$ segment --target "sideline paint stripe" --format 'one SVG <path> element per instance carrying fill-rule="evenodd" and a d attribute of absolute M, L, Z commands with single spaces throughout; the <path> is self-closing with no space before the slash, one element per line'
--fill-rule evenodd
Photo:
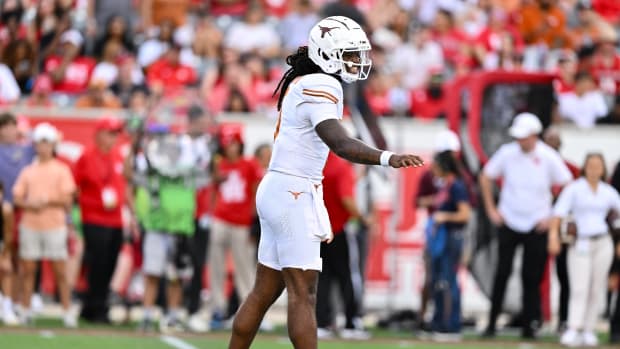
<path fill-rule="evenodd" d="M 42 338 L 48 338 L 46 339 L 52 338 L 56 337 L 55 336 L 54 332 L 49 330 L 43 330 L 39 332 L 39 333 Z"/>
<path fill-rule="evenodd" d="M 173 336 L 169 336 L 163 335 L 160 338 L 161 341 L 176 349 L 198 349 L 198 348 L 184 341 L 179 338 Z"/>

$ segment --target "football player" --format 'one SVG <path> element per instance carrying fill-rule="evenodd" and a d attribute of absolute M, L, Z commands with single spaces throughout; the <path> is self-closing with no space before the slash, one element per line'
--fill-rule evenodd
<path fill-rule="evenodd" d="M 311 29 L 307 46 L 300 47 L 297 52 L 287 57 L 286 61 L 291 67 L 284 75 L 274 94 L 280 94 L 277 106 L 280 113 L 275 130 L 273 152 L 268 171 L 257 190 L 256 202 L 262 233 L 259 244 L 257 274 L 253 290 L 244 302 L 235 318 L 229 349 L 249 348 L 265 313 L 286 287 L 288 298 L 288 332 L 295 349 L 317 349 L 317 332 L 315 310 L 318 274 L 322 267 L 320 245 L 322 241 L 331 241 L 333 236 L 324 203 L 321 183 L 323 169 L 330 150 L 346 160 L 362 164 L 387 166 L 395 168 L 423 166 L 423 161 L 416 155 L 394 153 L 375 149 L 348 135 L 340 121 L 343 115 L 343 97 L 342 82 L 349 83 L 368 78 L 371 67 L 370 52 L 371 46 L 365 33 L 359 24 L 347 17 L 333 16 L 322 20 Z"/>

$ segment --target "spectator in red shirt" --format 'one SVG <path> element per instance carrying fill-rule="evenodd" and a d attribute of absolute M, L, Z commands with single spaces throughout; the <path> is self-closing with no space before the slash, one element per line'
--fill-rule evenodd
<path fill-rule="evenodd" d="M 54 55 L 48 58 L 44 64 L 44 71 L 52 77 L 54 83 L 53 87 L 55 92 L 71 94 L 78 94 L 85 91 L 88 87 L 91 74 L 97 62 L 92 57 L 78 57 L 69 61 L 65 61 L 63 57 Z"/>
<path fill-rule="evenodd" d="M 48 39 L 47 45 L 43 47 L 44 38 L 41 39 L 42 46 L 39 51 L 44 61 L 44 71 L 50 74 L 54 83 L 54 88 L 56 91 L 75 94 L 83 91 L 88 85 L 91 73 L 96 63 L 94 59 L 90 57 L 79 56 L 84 43 L 84 39 L 81 33 L 75 29 L 71 29 L 71 21 L 69 12 L 65 12 L 57 17 L 56 29 L 53 33 L 52 38 Z"/>
<path fill-rule="evenodd" d="M 459 61 L 463 59 L 471 60 L 469 49 L 469 44 L 468 39 L 465 34 L 455 25 L 453 14 L 446 10 L 442 9 L 437 12 L 433 26 L 433 39 L 442 47 L 443 55 L 448 64 L 454 66 L 458 65 Z"/>
<path fill-rule="evenodd" d="M 515 57 L 523 48 L 523 41 L 520 34 L 515 28 L 511 27 L 507 24 L 508 17 L 506 13 L 499 9 L 494 9 L 489 16 L 489 24 L 478 36 L 475 41 L 474 53 L 478 62 L 486 70 L 507 69 L 511 70 L 514 66 Z"/>
<path fill-rule="evenodd" d="M 260 1 L 263 5 L 267 14 L 274 17 L 281 18 L 290 12 L 292 5 L 292 1 L 272 0 L 262 0 Z"/>
<path fill-rule="evenodd" d="M 446 105 L 444 91 L 442 71 L 436 70 L 431 76 L 427 85 L 422 88 L 413 90 L 411 94 L 411 114 L 415 117 L 426 119 L 433 119 L 444 116 Z"/>
<path fill-rule="evenodd" d="M 609 22 L 613 25 L 618 26 L 620 23 L 620 3 L 616 0 L 592 0 L 592 6 L 596 12 L 606 19 Z"/>
<path fill-rule="evenodd" d="M 157 91 L 170 92 L 188 85 L 193 84 L 198 80 L 195 72 L 191 67 L 183 65 L 179 61 L 179 56 L 181 48 L 178 44 L 173 44 L 165 54 L 148 68 L 147 77 L 147 82 L 150 88 L 152 88 Z"/>
<path fill-rule="evenodd" d="M 95 322 L 109 322 L 107 316 L 109 287 L 123 239 L 123 223 L 121 213 L 121 209 L 125 201 L 125 179 L 123 175 L 123 158 L 116 146 L 118 136 L 122 128 L 120 120 L 110 117 L 105 117 L 97 121 L 95 128 L 95 140 L 94 145 L 86 149 L 75 165 L 74 174 L 79 193 L 79 203 L 81 211 L 85 244 L 85 264 L 88 269 L 88 290 L 85 297 L 81 315 L 83 319 Z"/>
<path fill-rule="evenodd" d="M 239 106 L 244 107 L 249 111 L 253 111 L 255 107 L 257 98 L 253 87 L 251 73 L 238 63 L 226 63 L 221 66 L 220 71 L 215 71 L 209 72 L 203 80 L 202 92 L 206 99 L 206 102 L 209 108 L 214 114 L 218 114 L 224 111 L 231 111 L 239 108 Z"/>
<path fill-rule="evenodd" d="M 334 237 L 330 244 L 321 243 L 321 256 L 323 260 L 323 268 L 319 276 L 316 313 L 319 337 L 329 337 L 333 335 L 332 331 L 335 325 L 334 318 L 334 311 L 331 300 L 332 283 L 336 281 L 339 286 L 343 300 L 346 320 L 345 327 L 339 334 L 344 338 L 368 339 L 370 335 L 361 327 L 359 308 L 361 304 L 361 284 L 352 280 L 357 277 L 360 282 L 362 275 L 361 270 L 351 267 L 358 264 L 351 262 L 351 249 L 355 247 L 349 245 L 349 240 L 354 242 L 355 238 L 349 239 L 347 235 L 352 235 L 347 226 L 349 222 L 357 221 L 361 224 L 367 224 L 367 220 L 361 214 L 356 204 L 354 195 L 356 178 L 353 166 L 345 160 L 330 152 L 324 170 L 323 189 L 325 205 L 329 215 Z"/>
<path fill-rule="evenodd" d="M 277 86 L 278 81 L 276 77 L 281 75 L 281 71 L 273 71 L 269 69 L 268 61 L 260 56 L 254 54 L 250 54 L 242 59 L 245 68 L 251 73 L 252 83 L 252 89 L 256 97 L 257 106 L 265 108 L 276 105 L 272 96 L 273 92 Z"/>
<path fill-rule="evenodd" d="M 620 90 L 620 56 L 617 52 L 613 42 L 603 42 L 598 45 L 592 60 L 591 74 L 598 80 L 598 84 L 601 91 L 607 94 L 612 95 L 618 94 Z"/>
<path fill-rule="evenodd" d="M 577 62 L 577 56 L 573 51 L 569 50 L 564 50 L 560 55 L 558 59 L 557 72 L 558 78 L 554 82 L 554 88 L 557 94 L 559 95 L 567 93 L 571 93 L 575 91 L 575 76 L 577 72 L 578 67 Z"/>
<path fill-rule="evenodd" d="M 211 0 L 209 9 L 211 13 L 215 16 L 227 15 L 234 16 L 242 16 L 247 10 L 249 6 L 249 1 L 243 0 Z"/>
<path fill-rule="evenodd" d="M 240 126 L 233 124 L 220 126 L 220 158 L 215 160 L 214 179 L 216 186 L 216 194 L 210 238 L 208 255 L 210 270 L 210 282 L 213 298 L 213 310 L 212 328 L 221 327 L 226 307 L 226 300 L 224 292 L 224 285 L 226 270 L 226 252 L 231 250 L 235 267 L 234 276 L 235 286 L 241 302 L 247 297 L 253 285 L 256 262 L 255 257 L 255 247 L 250 238 L 250 227 L 255 209 L 254 202 L 256 189 L 262 173 L 256 161 L 243 157 L 243 144 Z"/>
<path fill-rule="evenodd" d="M 364 91 L 364 96 L 370 108 L 375 115 L 384 116 L 392 115 L 392 104 L 389 98 L 390 86 L 389 76 L 388 75 L 378 72 L 371 75 Z"/>

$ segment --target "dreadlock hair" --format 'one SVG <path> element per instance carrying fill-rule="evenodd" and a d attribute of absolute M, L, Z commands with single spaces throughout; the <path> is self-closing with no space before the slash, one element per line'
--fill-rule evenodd
<path fill-rule="evenodd" d="M 308 54 L 308 46 L 300 46 L 295 54 L 287 55 L 286 62 L 291 68 L 287 70 L 278 84 L 272 96 L 279 95 L 277 109 L 279 112 L 281 109 L 284 96 L 291 82 L 296 78 L 305 75 L 322 72 L 321 68 L 311 60 Z"/>

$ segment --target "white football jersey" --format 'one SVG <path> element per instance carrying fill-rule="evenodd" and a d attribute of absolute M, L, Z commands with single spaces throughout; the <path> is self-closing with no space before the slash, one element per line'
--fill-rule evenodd
<path fill-rule="evenodd" d="M 334 119 L 341 120 L 343 113 L 343 93 L 341 83 L 335 78 L 322 72 L 303 76 L 294 80 L 289 86 L 284 97 L 274 136 L 274 143 L 272 156 L 269 169 L 274 171 L 321 181 L 323 176 L 323 170 L 329 151 L 328 147 L 315 132 L 315 127 L 321 122 L 328 119 Z"/>

